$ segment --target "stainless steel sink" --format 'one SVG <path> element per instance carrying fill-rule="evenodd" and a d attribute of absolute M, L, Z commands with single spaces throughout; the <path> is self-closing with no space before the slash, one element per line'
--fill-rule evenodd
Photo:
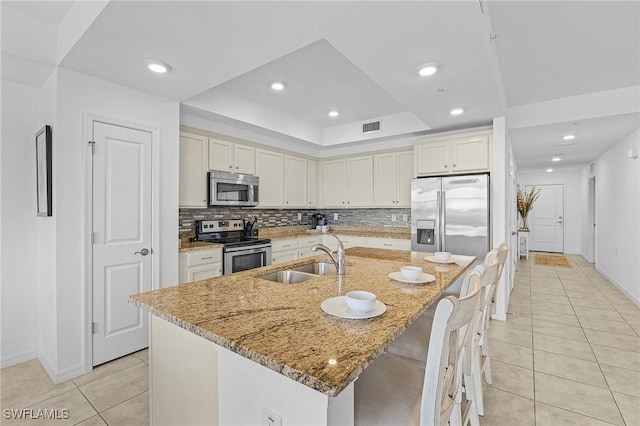
<path fill-rule="evenodd" d="M 318 275 L 336 274 L 336 268 L 333 263 L 323 262 L 316 262 L 308 264 L 299 266 L 291 269 L 295 271 L 303 272 Z"/>
<path fill-rule="evenodd" d="M 310 279 L 317 277 L 317 275 L 291 270 L 285 270 L 283 271 L 279 271 L 263 275 L 256 277 L 258 278 L 274 282 L 282 283 L 287 284 L 293 284 L 303 282 Z"/>

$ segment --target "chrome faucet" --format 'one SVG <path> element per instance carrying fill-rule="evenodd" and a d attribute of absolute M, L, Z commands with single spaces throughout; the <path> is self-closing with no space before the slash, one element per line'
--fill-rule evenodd
<path fill-rule="evenodd" d="M 345 255 L 344 247 L 342 243 L 336 235 L 328 234 L 337 239 L 338 243 L 337 252 L 337 259 L 333 254 L 330 248 L 322 244 L 318 244 L 311 247 L 311 250 L 315 252 L 319 250 L 326 252 L 330 257 L 336 267 L 337 273 L 339 275 L 344 275 L 345 263 L 344 259 Z"/>

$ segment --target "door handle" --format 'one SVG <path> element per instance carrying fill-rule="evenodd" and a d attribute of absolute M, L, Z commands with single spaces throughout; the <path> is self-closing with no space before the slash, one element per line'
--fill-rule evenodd
<path fill-rule="evenodd" d="M 559 221 L 556 223 L 560 224 L 563 224 L 563 221 Z"/>
<path fill-rule="evenodd" d="M 145 248 L 144 248 L 139 251 L 134 252 L 134 254 L 142 254 L 140 255 L 145 256 L 149 254 L 149 249 Z"/>

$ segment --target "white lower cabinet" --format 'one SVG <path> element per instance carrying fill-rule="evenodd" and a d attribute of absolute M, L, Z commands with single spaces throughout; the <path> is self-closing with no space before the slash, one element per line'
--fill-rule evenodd
<path fill-rule="evenodd" d="M 303 237 L 298 238 L 299 250 L 299 258 L 303 258 L 319 254 L 322 252 L 313 252 L 311 249 L 312 246 L 323 243 L 323 235 L 313 235 L 315 236 Z"/>
<path fill-rule="evenodd" d="M 272 264 L 276 264 L 284 262 L 298 259 L 298 238 L 292 238 L 290 239 L 284 239 L 272 240 Z"/>
<path fill-rule="evenodd" d="M 372 237 L 366 237 L 364 243 L 365 241 L 365 247 L 382 249 L 401 250 L 411 250 L 411 241 L 408 239 L 377 238 Z"/>
<path fill-rule="evenodd" d="M 355 236 L 337 235 L 343 245 L 345 249 L 353 247 L 365 247 L 364 241 L 364 237 Z M 336 239 L 330 236 L 325 236 L 324 240 L 324 244 L 328 247 L 335 251 L 337 248 L 337 243 Z"/>
<path fill-rule="evenodd" d="M 222 248 L 212 248 L 207 249 L 179 252 L 179 284 L 192 282 L 220 276 L 222 275 Z"/>

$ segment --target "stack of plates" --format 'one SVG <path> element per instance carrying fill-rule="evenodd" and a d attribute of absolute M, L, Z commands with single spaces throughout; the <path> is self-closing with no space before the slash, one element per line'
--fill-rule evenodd
<path fill-rule="evenodd" d="M 430 274 L 422 273 L 420 277 L 416 280 L 409 280 L 404 278 L 401 272 L 393 272 L 388 275 L 393 280 L 405 283 L 414 284 L 421 284 L 431 282 L 436 280 L 436 277 Z"/>

